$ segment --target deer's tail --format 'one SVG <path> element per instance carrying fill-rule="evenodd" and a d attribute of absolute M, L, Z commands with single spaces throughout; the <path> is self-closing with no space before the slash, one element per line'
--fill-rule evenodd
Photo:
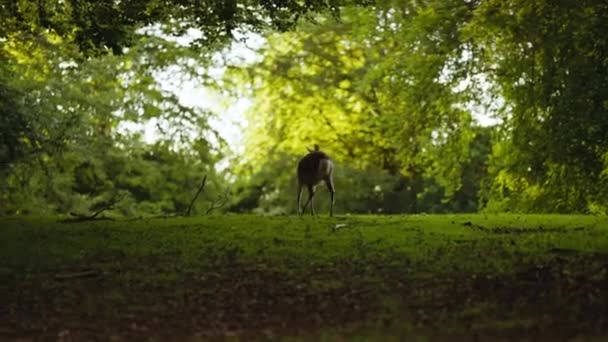
<path fill-rule="evenodd" d="M 321 158 L 319 165 L 319 174 L 324 176 L 328 176 L 332 173 L 333 169 L 333 165 L 330 159 L 324 159 L 326 158 L 322 159 Z"/>

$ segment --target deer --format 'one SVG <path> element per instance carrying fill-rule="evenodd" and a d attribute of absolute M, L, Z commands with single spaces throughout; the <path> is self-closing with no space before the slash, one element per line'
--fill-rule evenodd
<path fill-rule="evenodd" d="M 302 215 L 310 202 L 311 215 L 315 215 L 313 200 L 315 194 L 316 186 L 322 181 L 326 184 L 331 196 L 330 217 L 333 216 L 335 193 L 335 189 L 332 174 L 333 176 L 334 164 L 327 154 L 319 150 L 319 145 L 314 144 L 314 149 L 306 148 L 310 152 L 299 160 L 297 167 L 298 192 L 297 196 L 298 214 Z M 309 197 L 302 209 L 301 203 L 302 191 L 305 186 L 308 190 Z"/>

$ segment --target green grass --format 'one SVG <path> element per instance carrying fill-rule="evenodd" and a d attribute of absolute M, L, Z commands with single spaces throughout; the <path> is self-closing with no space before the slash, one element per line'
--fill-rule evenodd
<path fill-rule="evenodd" d="M 548 215 L 428 215 L 397 216 L 281 217 L 235 215 L 183 218 L 60 223 L 56 218 L 0 218 L 0 303 L 0 339 L 70 337 L 76 339 L 202 339 L 222 337 L 340 340 L 367 340 L 503 338 L 552 339 L 556 337 L 608 338 L 608 219 L 603 217 Z"/>

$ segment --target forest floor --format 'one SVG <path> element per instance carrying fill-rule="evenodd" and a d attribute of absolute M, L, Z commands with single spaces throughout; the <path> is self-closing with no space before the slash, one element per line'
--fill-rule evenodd
<path fill-rule="evenodd" d="M 185 218 L 125 220 L 66 223 L 54 218 L 0 218 L 0 340 L 198 340 L 220 339 L 343 340 L 606 340 L 608 336 L 608 218 L 591 216 L 503 215 L 410 215 L 406 216 L 270 217 L 246 215 L 230 215 Z"/>

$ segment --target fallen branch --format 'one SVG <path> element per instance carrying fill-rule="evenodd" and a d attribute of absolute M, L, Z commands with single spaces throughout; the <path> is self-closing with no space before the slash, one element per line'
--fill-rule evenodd
<path fill-rule="evenodd" d="M 94 270 L 88 270 L 84 271 L 67 273 L 63 273 L 57 274 L 55 275 L 55 279 L 60 280 L 79 278 L 90 277 L 98 275 L 98 272 Z"/>
<path fill-rule="evenodd" d="M 59 222 L 67 222 L 65 223 L 74 222 L 78 222 L 94 220 L 114 220 L 111 218 L 105 217 L 97 218 L 98 215 L 107 210 L 112 210 L 116 204 L 126 197 L 126 193 L 114 197 L 106 203 L 100 207 L 97 211 L 90 215 L 86 215 L 73 212 L 68 213 L 75 218 L 62 220 Z"/>
<path fill-rule="evenodd" d="M 204 188 L 206 183 L 207 177 L 207 175 L 205 175 L 199 188 L 194 197 L 193 197 L 187 210 L 185 216 L 190 216 L 191 214 L 192 209 L 195 202 Z"/>
<path fill-rule="evenodd" d="M 69 214 L 74 218 L 69 218 L 61 220 L 58 222 L 67 223 L 72 223 L 88 221 L 101 221 L 105 220 L 110 221 L 114 221 L 114 219 L 109 217 L 100 217 L 98 218 L 87 215 L 77 214 L 79 213 L 70 212 Z"/>

